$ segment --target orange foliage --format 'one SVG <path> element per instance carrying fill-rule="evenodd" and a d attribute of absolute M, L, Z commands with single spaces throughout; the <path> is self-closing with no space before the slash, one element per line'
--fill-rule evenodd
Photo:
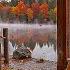
<path fill-rule="evenodd" d="M 48 17 L 48 4 L 46 3 L 41 4 L 41 5 L 38 3 L 32 3 L 30 7 L 29 6 L 29 5 L 24 3 L 24 1 L 25 0 L 21 1 L 23 0 L 20 0 L 16 6 L 17 7 L 10 7 L 11 9 L 10 8 L 10 13 L 16 14 L 18 17 L 20 14 L 24 14 L 28 17 L 28 21 L 30 21 L 34 18 L 40 13 L 42 13 L 45 19 L 49 18 Z M 9 10 L 9 6 L 8 8 L 6 7 L 5 9 L 5 5 L 4 7 L 0 2 L 0 9 L 3 9 L 3 6 L 5 10 L 8 11 Z M 54 10 L 56 14 L 56 7 Z"/>
<path fill-rule="evenodd" d="M 26 6 L 23 1 L 20 1 L 19 3 L 18 1 L 18 5 L 16 7 L 17 14 L 22 13 L 24 13 L 25 14 L 27 9 Z"/>
<path fill-rule="evenodd" d="M 4 7 L 0 2 L 0 10 Z"/>
<path fill-rule="evenodd" d="M 15 7 L 11 7 L 11 13 L 18 15 L 23 14 L 25 14 L 27 9 L 27 8 L 23 1 L 18 2 L 18 5 Z"/>
<path fill-rule="evenodd" d="M 48 4 L 46 3 L 44 3 L 40 5 L 40 12 L 43 13 L 44 16 L 47 20 L 48 14 Z"/>
<path fill-rule="evenodd" d="M 17 13 L 16 8 L 17 7 L 11 7 L 11 11 L 10 12 L 14 14 L 16 14 Z"/>
<path fill-rule="evenodd" d="M 32 3 L 31 7 L 32 7 L 33 12 L 34 10 L 34 16 L 36 16 L 39 12 L 40 8 L 39 10 L 39 3 Z"/>
<path fill-rule="evenodd" d="M 28 8 L 26 13 L 28 18 L 28 21 L 31 21 L 33 18 L 33 10 L 30 8 Z"/>

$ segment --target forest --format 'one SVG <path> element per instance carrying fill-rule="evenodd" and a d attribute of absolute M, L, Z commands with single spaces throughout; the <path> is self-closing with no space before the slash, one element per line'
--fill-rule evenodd
<path fill-rule="evenodd" d="M 9 1 L 11 0 L 7 1 L 9 0 L 3 0 L 5 1 L 1 1 L 0 4 L 0 22 L 11 23 L 23 23 L 21 24 L 26 23 L 44 23 L 48 24 L 48 20 L 50 23 L 51 24 L 56 24 L 56 20 L 57 12 L 56 0 L 13 0 Z"/>

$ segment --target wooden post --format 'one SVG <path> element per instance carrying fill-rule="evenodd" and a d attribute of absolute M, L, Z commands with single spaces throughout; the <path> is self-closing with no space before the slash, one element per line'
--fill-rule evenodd
<path fill-rule="evenodd" d="M 1 42 L 0 44 L 0 70 L 1 70 Z"/>
<path fill-rule="evenodd" d="M 4 40 L 4 59 L 5 57 L 4 63 L 7 64 L 9 63 L 8 52 L 8 28 L 4 28 L 3 31 L 3 37 L 5 37 Z"/>
<path fill-rule="evenodd" d="M 57 49 L 58 59 L 57 66 L 57 70 L 66 70 L 67 65 L 66 52 L 66 0 L 57 0 L 57 6 L 58 4 L 57 10 L 58 8 L 57 16 L 57 20 L 58 18 L 57 23 L 57 29 L 58 27 L 57 32 Z"/>

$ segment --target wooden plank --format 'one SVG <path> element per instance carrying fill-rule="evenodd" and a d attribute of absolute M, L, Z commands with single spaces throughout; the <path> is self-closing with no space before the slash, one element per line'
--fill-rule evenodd
<path fill-rule="evenodd" d="M 3 31 L 3 37 L 5 37 L 4 40 L 4 59 L 5 57 L 4 63 L 7 64 L 9 63 L 8 50 L 8 28 L 4 28 Z"/>
<path fill-rule="evenodd" d="M 1 42 L 0 44 L 0 70 L 1 70 Z"/>
<path fill-rule="evenodd" d="M 67 66 L 67 69 L 65 70 L 70 70 L 70 61 Z"/>
<path fill-rule="evenodd" d="M 57 49 L 58 59 L 57 66 L 57 70 L 65 70 L 67 66 L 66 52 L 66 0 L 57 0 L 57 10 L 58 8 L 57 15 Z"/>
<path fill-rule="evenodd" d="M 70 56 L 69 51 L 70 48 L 69 47 L 69 30 L 70 32 L 69 27 L 69 4 L 70 0 L 66 0 L 66 50 L 67 58 L 70 58 L 69 54 Z"/>

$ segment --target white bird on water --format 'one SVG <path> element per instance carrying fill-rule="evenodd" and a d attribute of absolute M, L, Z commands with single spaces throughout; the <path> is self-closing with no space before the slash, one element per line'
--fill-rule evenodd
<path fill-rule="evenodd" d="M 13 55 L 13 53 L 15 49 L 15 47 L 13 47 L 11 42 L 9 40 L 8 45 L 8 51 L 9 55 Z"/>
<path fill-rule="evenodd" d="M 11 42 L 9 40 L 8 45 L 8 49 L 9 57 L 11 54 L 12 56 L 15 49 L 16 49 L 15 46 L 13 47 Z M 1 54 L 4 55 L 4 46 L 5 45 L 1 44 Z"/>
<path fill-rule="evenodd" d="M 51 43 L 48 48 L 48 44 L 44 45 L 43 43 L 42 49 L 38 43 L 36 43 L 36 45 L 32 53 L 32 58 L 39 59 L 47 60 L 52 61 L 57 61 L 57 54 L 54 50 L 54 44 L 51 45 Z"/>
<path fill-rule="evenodd" d="M 57 54 L 54 50 L 54 44 L 53 44 L 49 46 L 47 53 L 48 53 L 47 56 L 49 61 L 57 61 Z"/>
<path fill-rule="evenodd" d="M 47 54 L 49 53 L 47 53 L 48 49 L 48 45 L 46 44 L 45 46 L 44 43 L 41 49 L 42 53 L 42 59 L 47 60 L 48 60 Z"/>
<path fill-rule="evenodd" d="M 2 43 L 1 45 L 1 53 L 3 56 L 4 52 L 4 48 Z"/>
<path fill-rule="evenodd" d="M 35 47 L 32 53 L 31 57 L 36 59 L 40 59 L 40 58 L 41 54 L 40 56 L 41 52 L 40 53 L 41 49 L 40 46 L 37 42 L 35 46 Z"/>

